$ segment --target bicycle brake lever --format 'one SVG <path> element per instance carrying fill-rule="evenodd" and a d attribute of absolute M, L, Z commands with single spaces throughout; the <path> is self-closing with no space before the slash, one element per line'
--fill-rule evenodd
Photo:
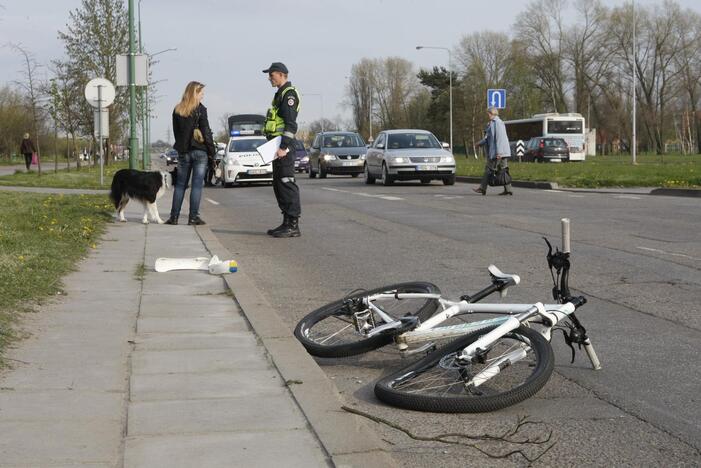
<path fill-rule="evenodd" d="M 575 349 L 572 344 L 573 342 L 569 334 L 563 329 L 559 328 L 560 331 L 562 331 L 565 341 L 565 342 L 569 348 L 570 346 L 571 352 L 571 364 L 574 363 L 575 357 Z"/>

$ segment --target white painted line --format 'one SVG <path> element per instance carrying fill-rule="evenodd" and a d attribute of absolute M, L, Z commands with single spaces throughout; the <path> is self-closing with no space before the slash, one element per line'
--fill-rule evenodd
<path fill-rule="evenodd" d="M 214 205 L 220 205 L 220 203 L 216 201 L 206 197 L 205 199 L 209 202 Z"/>
<path fill-rule="evenodd" d="M 383 195 L 377 195 L 361 192 L 352 192 L 333 188 L 325 187 L 321 188 L 325 190 L 343 193 L 348 193 L 354 195 L 371 198 L 378 198 L 391 201 L 397 201 L 404 200 L 403 198 Z"/>
<path fill-rule="evenodd" d="M 637 246 L 638 249 L 654 252 L 659 253 L 666 255 L 674 256 L 678 257 L 687 258 L 693 260 L 701 260 L 701 258 L 698 258 L 684 254 L 671 252 L 667 252 L 659 249 L 649 248 L 647 247 Z"/>
<path fill-rule="evenodd" d="M 562 191 L 561 190 L 551 189 L 545 189 L 544 191 L 548 192 L 557 193 L 562 193 Z"/>
<path fill-rule="evenodd" d="M 641 199 L 641 197 L 629 195 L 621 195 L 616 197 L 616 198 L 623 199 L 633 199 L 637 200 Z"/>
<path fill-rule="evenodd" d="M 569 195 L 569 197 L 574 198 L 584 198 L 584 195 L 571 195 L 573 194 Z"/>

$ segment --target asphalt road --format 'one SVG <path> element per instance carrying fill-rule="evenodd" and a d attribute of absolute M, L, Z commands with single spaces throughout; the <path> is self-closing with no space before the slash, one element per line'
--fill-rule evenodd
<path fill-rule="evenodd" d="M 545 261 L 544 235 L 559 243 L 561 217 L 572 219 L 573 268 L 570 283 L 574 291 L 589 296 L 590 302 L 577 314 L 587 328 L 604 367 L 594 372 L 581 352 L 573 363 L 559 334 L 553 341 L 558 364 L 551 380 L 533 399 L 492 414 L 450 415 L 410 412 L 389 407 L 376 400 L 371 389 L 377 377 L 406 363 L 389 347 L 358 358 L 318 361 L 343 394 L 348 404 L 392 421 L 424 437 L 451 432 L 477 434 L 501 432 L 522 415 L 543 423 L 526 427 L 530 435 L 551 433 L 555 446 L 536 463 L 543 466 L 591 465 L 690 466 L 701 464 L 701 365 L 698 358 L 701 347 L 701 203 L 693 198 L 516 189 L 513 197 L 500 197 L 493 188 L 486 197 L 472 193 L 470 184 L 398 184 L 392 187 L 364 185 L 362 178 L 307 179 L 299 176 L 302 198 L 301 239 L 271 239 L 264 231 L 280 223 L 280 215 L 270 186 L 207 189 L 202 199 L 203 216 L 223 244 L 235 255 L 240 269 L 252 277 L 290 329 L 308 312 L 357 288 L 369 288 L 400 281 L 423 280 L 434 282 L 449 298 L 473 292 L 488 283 L 486 268 L 492 262 L 504 271 L 521 275 L 522 284 L 510 291 L 508 302 L 549 301 L 551 282 Z M 529 464 L 520 455 L 494 460 L 471 448 L 411 439 L 396 429 L 375 425 L 396 459 L 407 466 L 521 466 Z M 476 445 L 495 454 L 504 454 L 517 446 L 500 442 L 480 442 Z M 525 449 L 530 456 L 538 455 L 548 444 Z"/>

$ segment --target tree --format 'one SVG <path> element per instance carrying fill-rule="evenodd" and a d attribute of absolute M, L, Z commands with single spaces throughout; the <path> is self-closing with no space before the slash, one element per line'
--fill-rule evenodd
<path fill-rule="evenodd" d="M 51 114 L 60 129 L 64 131 L 71 139 L 69 154 L 77 154 L 77 147 L 76 142 L 81 126 L 81 117 L 91 111 L 86 107 L 79 78 L 76 74 L 71 72 L 68 62 L 53 61 L 53 76 L 48 92 L 50 98 Z M 80 158 L 77 158 L 76 165 L 79 170 L 81 163 Z M 67 162 L 70 168 L 70 156 Z"/>
<path fill-rule="evenodd" d="M 567 103 L 565 83 L 566 79 L 564 67 L 563 52 L 565 36 L 563 26 L 562 14 L 565 6 L 565 0 L 535 0 L 527 5 L 526 10 L 518 15 L 516 25 L 516 31 L 520 41 L 524 44 L 525 48 L 531 59 L 529 63 L 537 79 L 536 84 L 550 99 L 551 110 L 557 112 L 566 112 L 569 107 Z"/>
<path fill-rule="evenodd" d="M 26 101 L 25 96 L 15 89 L 5 85 L 0 90 L 0 156 L 8 155 L 8 161 L 12 154 L 18 153 L 20 142 L 24 133 L 32 126 L 32 119 L 30 115 L 26 110 Z"/>
<path fill-rule="evenodd" d="M 682 19 L 678 26 L 678 31 L 681 43 L 681 47 L 675 59 L 675 66 L 679 69 L 684 99 L 683 107 L 686 112 L 687 105 L 691 115 L 689 124 L 695 136 L 697 154 L 701 154 L 701 116 L 699 112 L 699 101 L 701 97 L 701 55 L 699 51 L 701 47 L 701 15 L 691 10 L 683 11 Z"/>
<path fill-rule="evenodd" d="M 39 102 L 41 96 L 40 92 L 43 86 L 36 76 L 37 71 L 40 66 L 36 61 L 31 53 L 27 51 L 24 47 L 18 44 L 10 44 L 10 47 L 22 56 L 24 63 L 24 69 L 20 72 L 23 76 L 25 80 L 16 82 L 25 92 L 27 105 L 32 117 L 32 131 L 36 148 L 38 166 L 37 167 L 39 177 L 41 174 L 41 162 L 40 139 L 39 129 L 41 128 L 39 121 L 42 111 Z"/>
<path fill-rule="evenodd" d="M 123 0 L 81 0 L 81 6 L 70 12 L 65 32 L 59 30 L 58 37 L 64 43 L 68 70 L 76 74 L 76 81 L 79 89 L 83 89 L 91 78 L 103 77 L 115 83 L 116 79 L 116 56 L 128 50 L 129 43 L 128 30 L 128 17 Z M 110 109 L 110 134 L 112 139 L 120 141 L 126 127 L 126 116 L 128 92 L 125 88 L 117 88 L 116 98 Z M 81 126 L 84 134 L 93 134 L 93 126 L 92 111 L 85 108 L 81 120 Z M 107 144 L 107 149 L 112 145 Z"/>

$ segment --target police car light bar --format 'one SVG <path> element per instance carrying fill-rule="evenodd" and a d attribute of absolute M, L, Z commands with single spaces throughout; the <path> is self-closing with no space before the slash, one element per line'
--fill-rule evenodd
<path fill-rule="evenodd" d="M 261 133 L 259 131 L 251 130 L 232 130 L 230 133 L 231 136 L 254 135 L 259 134 Z"/>

